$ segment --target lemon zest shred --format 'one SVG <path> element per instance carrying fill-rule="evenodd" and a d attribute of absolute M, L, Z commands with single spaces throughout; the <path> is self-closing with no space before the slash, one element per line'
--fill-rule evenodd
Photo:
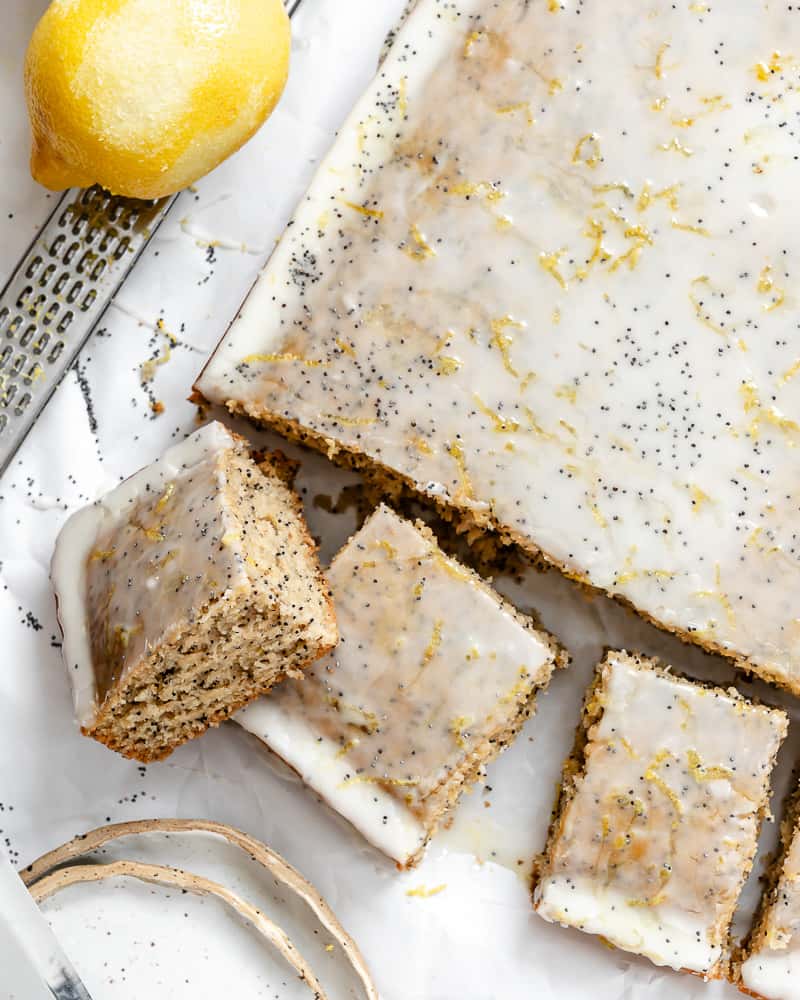
<path fill-rule="evenodd" d="M 370 426 L 378 421 L 378 417 L 348 417 L 337 414 L 321 414 L 322 418 L 345 427 L 351 427 Z"/>
<path fill-rule="evenodd" d="M 677 137 L 673 137 L 669 142 L 662 143 L 658 145 L 658 149 L 666 152 L 673 151 L 678 153 L 684 157 L 688 158 L 694 155 L 694 150 L 680 142 L 680 141 Z"/>
<path fill-rule="evenodd" d="M 462 716 L 457 717 L 452 720 L 449 726 L 449 731 L 453 736 L 459 748 L 465 748 L 465 744 L 464 735 L 469 726 L 474 722 L 473 716 Z"/>
<path fill-rule="evenodd" d="M 762 308 L 766 312 L 770 312 L 780 307 L 785 301 L 786 296 L 784 290 L 776 285 L 772 273 L 772 268 L 770 264 L 766 264 L 761 270 L 757 284 L 757 291 L 763 295 L 770 295 L 771 299 L 770 303 L 765 303 Z"/>
<path fill-rule="evenodd" d="M 345 199 L 341 199 L 342 203 L 347 207 L 356 212 L 366 217 L 380 219 L 384 219 L 384 211 L 377 209 L 372 209 Z"/>
<path fill-rule="evenodd" d="M 520 426 L 518 422 L 514 419 L 509 417 L 504 417 L 499 413 L 488 407 L 476 393 L 473 393 L 473 398 L 480 411 L 485 415 L 490 418 L 494 426 L 495 431 L 499 433 L 512 433 L 518 431 Z"/>
<path fill-rule="evenodd" d="M 703 237 L 710 238 L 711 236 L 710 232 L 703 227 L 698 226 L 686 223 L 679 222 L 674 216 L 671 220 L 672 228 L 678 230 L 692 233 Z"/>
<path fill-rule="evenodd" d="M 506 334 L 505 330 L 509 328 L 520 330 L 524 328 L 522 324 L 514 320 L 510 315 L 491 320 L 490 324 L 491 332 L 491 343 L 496 346 L 501 355 L 504 367 L 508 373 L 518 379 L 519 374 L 513 365 L 510 355 L 510 349 L 514 339 Z"/>
<path fill-rule="evenodd" d="M 336 346 L 344 353 L 354 358 L 357 358 L 356 352 L 352 345 L 338 337 L 334 339 Z"/>
<path fill-rule="evenodd" d="M 240 363 L 244 365 L 249 365 L 257 363 L 274 363 L 291 362 L 300 364 L 305 367 L 313 368 L 318 367 L 327 367 L 330 363 L 324 361 L 312 359 L 307 359 L 291 352 L 285 352 L 283 353 L 256 353 L 245 356 Z"/>
<path fill-rule="evenodd" d="M 615 191 L 619 191 L 628 198 L 634 198 L 635 195 L 632 189 L 624 182 L 618 182 L 614 183 L 609 183 L 598 185 L 593 185 L 592 189 L 594 193 L 606 193 Z"/>
<path fill-rule="evenodd" d="M 164 509 L 173 495 L 175 490 L 175 482 L 171 482 L 167 484 L 164 492 L 155 505 L 155 510 L 160 512 Z"/>
<path fill-rule="evenodd" d="M 116 550 L 113 548 L 106 550 L 99 549 L 92 552 L 89 558 L 89 562 L 100 561 L 106 562 L 105 561 L 113 556 Z"/>
<path fill-rule="evenodd" d="M 672 756 L 670 752 L 666 749 L 659 752 L 653 759 L 643 775 L 644 779 L 654 785 L 667 797 L 678 816 L 683 815 L 683 805 L 675 791 L 671 788 L 657 772 L 656 768 L 668 757 Z"/>
<path fill-rule="evenodd" d="M 429 889 L 422 885 L 406 891 L 406 896 L 410 897 L 429 898 L 438 894 L 445 890 L 447 886 L 446 882 Z"/>
<path fill-rule="evenodd" d="M 420 779 L 416 778 L 412 779 L 402 779 L 369 775 L 353 775 L 343 780 L 338 787 L 342 788 L 351 784 L 362 783 L 367 783 L 384 785 L 388 785 L 396 787 L 415 787 L 419 785 Z"/>
<path fill-rule="evenodd" d="M 442 638 L 442 631 L 444 623 L 443 619 L 436 619 L 434 623 L 431 638 L 426 648 L 423 653 L 422 662 L 423 667 L 428 665 L 434 657 L 441 644 Z"/>
<path fill-rule="evenodd" d="M 549 274 L 559 285 L 563 290 L 567 290 L 568 284 L 559 269 L 560 258 L 567 252 L 565 247 L 551 253 L 540 252 L 538 260 L 541 268 Z"/>
<path fill-rule="evenodd" d="M 608 524 L 607 520 L 603 515 L 596 502 L 593 501 L 590 505 L 590 510 L 595 521 L 603 528 L 607 528 Z"/>
<path fill-rule="evenodd" d="M 689 293 L 689 299 L 695 311 L 696 318 L 705 326 L 723 337 L 727 337 L 728 335 L 724 328 L 713 322 L 710 318 L 708 313 L 704 312 L 702 303 L 691 290 Z M 690 284 L 690 288 L 699 285 L 706 285 L 710 290 L 711 286 L 710 278 L 706 275 L 702 275 L 692 280 Z"/>
<path fill-rule="evenodd" d="M 714 765 L 710 766 L 703 764 L 701 757 L 695 749 L 689 749 L 687 752 L 687 759 L 690 771 L 693 777 L 698 783 L 716 780 L 725 780 L 732 781 L 733 777 L 733 773 L 729 769 L 719 766 Z"/>
<path fill-rule="evenodd" d="M 558 398 L 562 398 L 568 400 L 573 406 L 576 402 L 577 396 L 577 391 L 574 386 L 564 385 L 554 389 L 554 395 Z"/>
<path fill-rule="evenodd" d="M 696 513 L 704 506 L 702 505 L 713 502 L 711 497 L 695 484 L 690 484 L 689 491 L 693 506 Z"/>
<path fill-rule="evenodd" d="M 149 359 L 142 363 L 140 370 L 141 382 L 144 384 L 151 382 L 154 378 L 156 373 L 156 369 L 166 364 L 171 359 L 172 349 L 177 343 L 177 339 L 165 327 L 163 320 L 159 319 L 156 323 L 157 330 L 165 336 L 168 342 L 161 354 L 154 358 Z"/>
<path fill-rule="evenodd" d="M 531 110 L 531 106 L 529 101 L 522 101 L 496 108 L 496 114 L 501 115 L 509 115 L 514 114 L 519 111 L 524 111 L 525 113 L 528 126 L 534 126 L 535 120 Z"/>
<path fill-rule="evenodd" d="M 426 240 L 416 223 L 410 227 L 410 233 L 415 245 L 413 247 L 407 245 L 403 248 L 406 255 L 417 261 L 425 260 L 437 256 L 436 251 Z"/>
<path fill-rule="evenodd" d="M 602 155 L 600 149 L 599 138 L 596 133 L 587 133 L 578 140 L 574 150 L 571 163 L 576 164 L 582 164 L 586 166 L 590 169 L 595 169 L 600 163 L 602 159 Z M 588 155 L 585 155 L 584 150 L 585 146 L 589 146 Z"/>
<path fill-rule="evenodd" d="M 662 43 L 659 47 L 653 69 L 654 74 L 658 80 L 663 79 L 665 68 L 663 65 L 663 60 L 666 53 L 670 47 L 669 43 Z"/>
<path fill-rule="evenodd" d="M 408 76 L 403 76 L 400 80 L 398 86 L 398 109 L 402 118 L 406 117 L 408 110 L 408 97 L 407 93 L 408 83 Z"/>
<path fill-rule="evenodd" d="M 462 366 L 463 362 L 459 359 L 452 356 L 442 355 L 437 358 L 437 367 L 440 374 L 445 375 L 452 375 L 458 372 Z"/>
<path fill-rule="evenodd" d="M 461 488 L 467 497 L 473 496 L 473 490 L 472 483 L 467 470 L 463 448 L 458 442 L 454 442 L 449 445 L 447 450 L 449 455 L 453 458 L 458 468 L 461 480 Z"/>
<path fill-rule="evenodd" d="M 784 385 L 793 378 L 800 372 L 800 358 L 798 358 L 787 370 L 782 376 L 779 384 Z"/>
<path fill-rule="evenodd" d="M 472 53 L 472 49 L 476 42 L 480 40 L 485 34 L 485 30 L 473 30 L 467 37 L 464 45 L 463 54 L 465 58 L 469 58 Z"/>

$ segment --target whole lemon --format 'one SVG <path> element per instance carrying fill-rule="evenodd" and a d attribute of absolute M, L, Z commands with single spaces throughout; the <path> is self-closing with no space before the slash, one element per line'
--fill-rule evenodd
<path fill-rule="evenodd" d="M 54 190 L 98 183 L 115 194 L 144 199 L 157 198 L 178 191 L 211 170 L 248 140 L 271 113 L 286 83 L 291 35 L 288 17 L 280 0 L 53 0 L 34 31 L 27 53 L 25 71 L 26 91 L 33 136 L 31 171 L 36 180 Z"/>

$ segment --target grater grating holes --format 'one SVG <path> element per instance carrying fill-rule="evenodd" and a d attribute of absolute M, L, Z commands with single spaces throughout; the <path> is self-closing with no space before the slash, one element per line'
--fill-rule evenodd
<path fill-rule="evenodd" d="M 74 318 L 74 314 L 72 310 L 68 310 L 64 315 L 56 328 L 56 332 L 60 334 L 64 334 L 71 324 Z"/>
<path fill-rule="evenodd" d="M 63 339 L 56 342 L 47 358 L 47 362 L 50 364 L 57 362 L 65 346 Z"/>
<path fill-rule="evenodd" d="M 32 353 L 37 356 L 42 355 L 47 348 L 52 336 L 47 332 L 43 332 L 34 344 L 32 349 Z"/>
<path fill-rule="evenodd" d="M 26 278 L 31 279 L 35 276 L 36 272 L 43 262 L 42 256 L 37 255 L 29 263 L 24 273 Z"/>
<path fill-rule="evenodd" d="M 41 275 L 38 282 L 39 287 L 42 288 L 46 287 L 55 273 L 57 269 L 56 265 L 54 263 L 50 263 L 44 270 Z"/>
<path fill-rule="evenodd" d="M 52 302 L 42 317 L 42 321 L 43 325 L 48 326 L 52 323 L 60 310 L 60 304 L 57 302 Z"/>

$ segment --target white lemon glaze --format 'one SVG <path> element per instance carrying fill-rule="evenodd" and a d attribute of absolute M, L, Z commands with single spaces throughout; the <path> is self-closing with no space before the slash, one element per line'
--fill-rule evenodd
<path fill-rule="evenodd" d="M 798 983 L 800 976 L 800 951 L 795 947 L 790 946 L 785 950 L 765 949 L 751 956 L 741 967 L 741 982 L 744 987 L 767 1000 L 795 1000 L 800 994 Z"/>
<path fill-rule="evenodd" d="M 145 648 L 154 648 L 171 630 L 205 602 L 246 584 L 243 556 L 233 538 L 222 544 L 231 522 L 223 500 L 224 475 L 220 461 L 225 452 L 240 446 L 222 424 L 214 421 L 194 433 L 94 503 L 72 515 L 59 533 L 51 569 L 63 639 L 62 653 L 72 684 L 76 716 L 81 727 L 91 726 L 98 707 L 98 678 L 92 652 L 93 626 L 100 628 L 101 604 L 108 610 L 113 635 L 125 637 L 123 663 L 134 663 Z"/>
<path fill-rule="evenodd" d="M 800 828 L 796 828 L 783 864 L 775 896 L 761 931 L 740 971 L 742 985 L 769 1000 L 798 1000 L 800 996 Z"/>
<path fill-rule="evenodd" d="M 731 691 L 706 688 L 654 668 L 652 662 L 612 652 L 601 667 L 601 680 L 590 705 L 603 713 L 590 729 L 583 772 L 576 780 L 575 792 L 560 815 L 534 899 L 537 912 L 547 920 L 603 936 L 615 946 L 649 957 L 656 964 L 713 974 L 726 946 L 728 929 L 744 879 L 755 854 L 759 822 L 766 807 L 773 759 L 788 726 L 783 711 L 753 705 Z"/>
<path fill-rule="evenodd" d="M 547 685 L 558 653 L 551 641 L 515 612 L 474 574 L 447 556 L 415 526 L 382 505 L 335 558 L 328 572 L 341 638 L 336 650 L 307 670 L 301 681 L 287 680 L 235 717 L 289 763 L 314 790 L 380 849 L 403 865 L 410 861 L 426 840 L 449 802 L 454 778 L 462 773 L 471 782 L 494 742 L 506 743 L 535 690 Z"/>
<path fill-rule="evenodd" d="M 800 268 L 798 127 L 800 54 L 785 47 L 800 25 L 796 4 L 698 4 L 620 0 L 611 18 L 602 3 L 420 0 L 368 91 L 350 116 L 262 277 L 197 384 L 205 396 L 260 418 L 278 416 L 396 470 L 429 494 L 485 516 L 596 587 L 623 596 L 658 622 L 751 663 L 763 674 L 800 690 L 798 451 L 800 440 L 800 353 L 796 286 Z"/>

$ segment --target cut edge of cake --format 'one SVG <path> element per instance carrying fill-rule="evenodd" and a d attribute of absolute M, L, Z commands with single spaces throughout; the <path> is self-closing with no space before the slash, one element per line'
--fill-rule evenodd
<path fill-rule="evenodd" d="M 283 479 L 280 458 L 261 457 L 257 466 L 244 439 L 213 422 L 174 447 L 94 503 L 72 515 L 60 533 L 51 567 L 59 623 L 64 637 L 63 654 L 72 683 L 76 715 L 82 732 L 122 755 L 145 762 L 163 759 L 181 744 L 229 718 L 235 711 L 262 695 L 287 674 L 296 674 L 334 647 L 339 638 L 329 589 L 318 563 L 315 544 L 304 521 L 301 502 Z M 87 592 L 87 569 L 102 516 L 109 503 L 119 511 L 139 499 L 143 487 L 164 470 L 184 472 L 216 452 L 223 458 L 221 490 L 227 510 L 226 533 L 249 535 L 241 576 L 225 592 L 199 606 L 194 620 L 177 623 L 103 694 L 99 692 L 92 649 Z M 292 594 L 269 587 L 275 549 L 265 545 L 261 532 L 246 528 L 247 514 L 254 521 L 271 520 L 277 543 L 294 535 Z M 291 597 L 304 593 L 310 613 L 296 614 Z M 159 590 L 152 599 L 165 599 Z"/>
<path fill-rule="evenodd" d="M 232 398 L 224 403 L 231 416 L 247 419 L 256 426 L 279 434 L 290 442 L 315 450 L 340 467 L 371 475 L 386 495 L 402 496 L 430 505 L 440 517 L 470 542 L 480 537 L 484 552 L 488 538 L 494 539 L 498 549 L 513 547 L 539 568 L 556 570 L 591 594 L 601 594 L 628 608 L 643 620 L 687 644 L 724 657 L 735 669 L 766 681 L 796 696 L 800 696 L 800 676 L 792 678 L 709 638 L 661 621 L 617 591 L 596 585 L 585 574 L 570 568 L 519 532 L 499 522 L 490 509 L 482 509 L 460 504 L 457 497 L 445 498 L 400 472 L 385 465 L 345 442 L 330 437 L 297 421 L 264 408 L 248 406 Z M 212 403 L 203 394 L 198 380 L 189 399 L 201 408 Z"/>
<path fill-rule="evenodd" d="M 546 690 L 554 671 L 568 666 L 569 654 L 554 637 L 500 594 L 477 572 L 441 550 L 434 532 L 423 521 L 404 518 L 382 502 L 350 537 L 337 554 L 343 553 L 373 517 L 387 512 L 413 528 L 439 551 L 443 559 L 454 566 L 520 626 L 538 640 L 549 651 L 549 659 L 514 693 L 518 712 L 487 736 L 428 797 L 438 799 L 438 809 L 428 824 L 415 815 L 379 784 L 348 785 L 346 794 L 343 789 L 350 775 L 350 769 L 338 743 L 315 733 L 285 713 L 270 699 L 261 699 L 237 714 L 236 721 L 263 743 L 300 777 L 302 781 L 318 795 L 333 812 L 342 817 L 377 848 L 393 859 L 401 870 L 411 869 L 419 863 L 430 841 L 442 826 L 447 824 L 461 795 L 479 779 L 484 768 L 512 744 L 524 724 L 535 712 L 537 695 Z"/>
<path fill-rule="evenodd" d="M 543 850 L 534 857 L 531 886 L 531 899 L 537 910 L 537 893 L 549 866 L 548 860 L 557 841 L 562 818 L 578 791 L 580 782 L 588 766 L 586 751 L 591 739 L 591 731 L 602 719 L 604 707 L 598 695 L 604 683 L 603 670 L 615 661 L 638 670 L 646 670 L 673 681 L 677 681 L 710 691 L 723 691 L 735 701 L 747 707 L 759 709 L 782 716 L 784 721 L 784 730 L 770 764 L 770 772 L 774 766 L 777 753 L 788 725 L 788 718 L 783 710 L 743 695 L 733 687 L 722 688 L 716 684 L 691 677 L 673 669 L 656 658 L 607 647 L 603 658 L 596 666 L 592 680 L 585 693 L 572 749 L 564 762 Z M 705 972 L 683 967 L 679 971 L 708 980 L 729 978 L 735 950 L 731 927 L 741 891 L 751 872 L 756 854 L 758 838 L 763 821 L 771 815 L 769 809 L 769 780 L 767 777 L 767 792 L 757 812 L 757 826 L 752 854 L 743 867 L 739 885 L 739 892 L 731 907 L 726 920 L 726 940 L 717 963 Z"/>

